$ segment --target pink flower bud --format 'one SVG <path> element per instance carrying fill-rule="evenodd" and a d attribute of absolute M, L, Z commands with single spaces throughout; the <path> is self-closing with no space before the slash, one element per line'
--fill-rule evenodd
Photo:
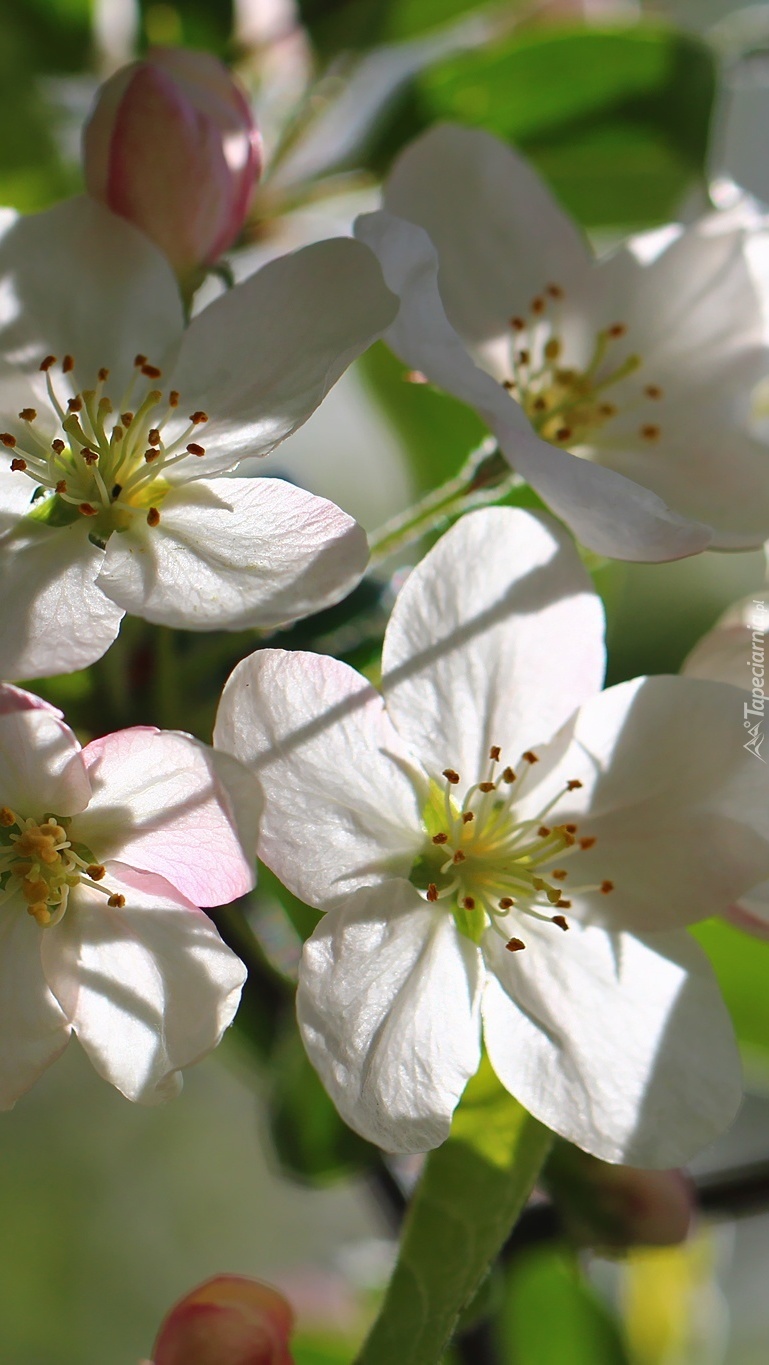
<path fill-rule="evenodd" d="M 162 1324 L 154 1348 L 152 1365 L 295 1365 L 287 1346 L 294 1319 L 291 1308 L 277 1291 L 258 1281 L 243 1277 L 226 1275 L 215 1277 L 193 1290 L 173 1307 Z"/>
<path fill-rule="evenodd" d="M 233 242 L 241 229 L 261 170 L 261 142 L 244 94 L 221 61 L 207 53 L 157 47 L 144 59 L 117 72 L 101 89 L 84 131 L 84 167 L 87 192 L 143 231 L 164 252 L 182 281 L 188 282 Z"/>
<path fill-rule="evenodd" d="M 548 1185 L 570 1235 L 578 1243 L 606 1250 L 620 1250 L 632 1246 L 669 1246 L 683 1242 L 688 1235 L 695 1211 L 694 1188 L 689 1178 L 680 1170 L 649 1170 L 609 1164 L 576 1149 L 567 1149 L 558 1153 L 548 1172 Z"/>

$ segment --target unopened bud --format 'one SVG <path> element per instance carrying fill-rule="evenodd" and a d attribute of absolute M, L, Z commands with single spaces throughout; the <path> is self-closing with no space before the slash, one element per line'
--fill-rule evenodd
<path fill-rule="evenodd" d="M 225 1275 L 213 1278 L 193 1290 L 175 1305 L 164 1320 L 155 1343 L 151 1365 L 295 1365 L 288 1348 L 288 1341 L 293 1325 L 293 1313 L 288 1303 L 278 1291 L 258 1281 L 238 1276 Z"/>
<path fill-rule="evenodd" d="M 143 231 L 164 252 L 182 283 L 189 282 L 231 245 L 241 231 L 261 169 L 261 143 L 245 96 L 224 65 L 210 54 L 177 49 L 155 48 L 143 60 L 121 69 L 101 87 L 84 132 L 83 152 L 86 185 L 90 195 Z"/>
<path fill-rule="evenodd" d="M 607 1251 L 618 1251 L 634 1246 L 672 1246 L 684 1241 L 688 1235 L 695 1211 L 694 1189 L 690 1179 L 680 1170 L 651 1170 L 608 1164 L 577 1149 L 557 1144 L 547 1168 L 546 1183 L 570 1236 L 578 1243 Z"/>

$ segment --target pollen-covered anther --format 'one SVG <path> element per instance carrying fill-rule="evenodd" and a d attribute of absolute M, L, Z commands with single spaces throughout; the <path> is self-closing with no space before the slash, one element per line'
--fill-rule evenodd
<path fill-rule="evenodd" d="M 26 422 L 32 422 L 36 420 L 37 416 L 37 412 L 34 408 L 28 407 L 21 410 L 18 414 L 20 418 Z"/>
<path fill-rule="evenodd" d="M 597 841 L 595 836 L 591 836 L 589 837 L 583 837 L 578 840 L 579 846 L 582 851 L 586 851 L 593 847 Z"/>
<path fill-rule="evenodd" d="M 570 927 L 566 918 L 562 915 L 556 915 L 551 918 L 551 922 L 556 925 L 564 931 L 568 931 Z"/>
<path fill-rule="evenodd" d="M 655 442 L 659 440 L 661 435 L 661 428 L 655 424 L 645 424 L 640 428 L 639 433 L 643 439 L 649 442 Z"/>
<path fill-rule="evenodd" d="M 84 461 L 88 466 L 92 466 L 98 463 L 99 457 L 97 452 L 87 447 L 81 449 L 81 454 Z"/>
<path fill-rule="evenodd" d="M 471 896 L 465 896 L 461 903 L 464 909 L 469 910 L 473 910 L 476 908 L 476 904 L 475 899 Z"/>
<path fill-rule="evenodd" d="M 51 448 L 57 455 L 63 453 L 65 449 L 65 443 L 56 437 L 51 443 Z"/>
<path fill-rule="evenodd" d="M 106 874 L 106 868 L 101 864 L 89 864 L 86 869 L 86 873 L 89 878 L 94 881 L 101 881 Z"/>
<path fill-rule="evenodd" d="M 601 884 L 599 889 L 600 889 L 601 894 L 607 895 L 614 890 L 614 883 L 609 880 L 604 880 Z"/>
<path fill-rule="evenodd" d="M 536 316 L 541 315 L 545 310 L 546 305 L 545 301 L 542 297 L 538 296 L 532 300 L 530 307 L 532 313 Z"/>
<path fill-rule="evenodd" d="M 10 433 L 0 433 L 0 442 L 7 448 L 12 449 L 16 447 L 17 443 L 16 438 Z"/>
<path fill-rule="evenodd" d="M 501 752 L 500 746 L 492 745 L 489 750 L 489 759 L 493 762 L 497 762 L 500 760 Z"/>
<path fill-rule="evenodd" d="M 194 425 L 198 425 L 206 423 L 209 420 L 208 415 L 204 410 L 197 410 L 191 414 L 189 419 Z"/>
<path fill-rule="evenodd" d="M 551 833 L 551 828 L 544 825 L 540 825 L 537 830 L 537 834 L 539 838 L 547 838 Z"/>
<path fill-rule="evenodd" d="M 47 372 L 56 362 L 56 356 L 49 353 L 40 364 L 39 368 L 41 372 Z"/>
<path fill-rule="evenodd" d="M 487 794 L 495 790 L 496 790 L 496 783 L 489 781 L 485 781 L 478 784 L 479 789 L 482 793 Z"/>
<path fill-rule="evenodd" d="M 618 339 L 624 337 L 627 332 L 627 326 L 623 323 L 615 323 L 607 328 L 607 335 L 613 339 Z"/>
<path fill-rule="evenodd" d="M 8 828 L 17 823 L 16 817 L 11 809 L 5 806 L 0 807 L 0 827 Z"/>
<path fill-rule="evenodd" d="M 432 842 L 437 845 L 441 845 L 448 842 L 448 836 L 445 832 L 440 832 L 432 837 Z"/>
<path fill-rule="evenodd" d="M 523 752 L 522 758 L 530 765 L 537 763 L 539 760 L 537 754 L 530 750 Z"/>
<path fill-rule="evenodd" d="M 550 875 L 552 879 L 561 881 L 567 878 L 569 870 L 560 868 L 551 870 Z"/>
<path fill-rule="evenodd" d="M 457 785 L 460 781 L 460 776 L 454 769 L 446 768 L 442 774 L 451 785 Z"/>
<path fill-rule="evenodd" d="M 660 386 L 653 384 L 645 385 L 644 392 L 646 397 L 652 400 L 660 400 L 663 396 L 663 392 Z"/>
<path fill-rule="evenodd" d="M 154 528 L 158 526 L 161 520 L 160 513 L 157 507 L 150 507 L 146 516 L 146 522 L 150 528 Z"/>
<path fill-rule="evenodd" d="M 78 505 L 78 511 L 84 516 L 97 516 L 99 513 L 99 509 L 87 502 L 83 502 Z"/>
<path fill-rule="evenodd" d="M 161 436 L 160 431 L 156 428 L 150 428 L 147 439 L 150 446 L 155 447 L 159 446 L 161 442 Z"/>
<path fill-rule="evenodd" d="M 206 452 L 204 447 L 197 443 L 190 442 L 186 446 L 187 452 L 195 456 L 200 457 L 204 456 Z"/>
<path fill-rule="evenodd" d="M 505 783 L 510 784 L 516 781 L 516 775 L 512 767 L 506 766 L 502 773 L 502 779 Z"/>
<path fill-rule="evenodd" d="M 498 903 L 500 909 L 505 910 L 512 908 L 515 903 L 514 899 L 510 897 L 502 897 Z"/>
<path fill-rule="evenodd" d="M 83 400 L 78 394 L 68 400 L 67 406 L 70 414 L 79 414 L 83 409 Z"/>
<path fill-rule="evenodd" d="M 98 379 L 100 383 L 104 383 L 109 377 L 110 372 L 108 368 L 103 367 L 98 370 Z"/>
<path fill-rule="evenodd" d="M 526 329 L 526 324 L 525 320 L 518 316 L 510 317 L 509 324 L 512 330 L 518 332 Z"/>
<path fill-rule="evenodd" d="M 572 791 L 583 788 L 583 782 L 578 779 L 571 779 L 567 781 L 567 787 L 568 791 Z"/>
<path fill-rule="evenodd" d="M 508 940 L 505 945 L 506 949 L 511 952 L 521 951 L 526 947 L 524 943 L 520 938 L 514 937 Z"/>
<path fill-rule="evenodd" d="M 466 861 L 466 855 L 461 849 L 457 849 L 453 855 L 452 862 L 457 865 Z"/>
<path fill-rule="evenodd" d="M 60 479 L 54 486 L 54 490 L 57 494 L 62 495 L 66 494 L 68 490 L 66 480 Z"/>
<path fill-rule="evenodd" d="M 23 458 L 15 457 L 10 464 L 11 471 L 16 472 L 25 472 L 27 469 L 27 463 Z"/>
<path fill-rule="evenodd" d="M 144 453 L 144 459 L 147 464 L 152 463 L 161 457 L 162 452 L 158 449 L 154 447 L 148 447 Z"/>
<path fill-rule="evenodd" d="M 546 286 L 546 293 L 554 300 L 562 300 L 564 297 L 564 290 L 559 284 L 551 283 Z"/>
<path fill-rule="evenodd" d="M 474 820 L 475 816 L 473 811 L 466 811 L 462 813 L 461 819 L 464 824 L 469 824 Z"/>
<path fill-rule="evenodd" d="M 156 366 L 150 364 L 146 364 L 141 367 L 141 372 L 145 377 L 153 379 L 158 379 L 162 377 L 162 370 Z"/>
<path fill-rule="evenodd" d="M 555 434 L 555 438 L 560 442 L 568 442 L 572 437 L 573 433 L 571 428 L 567 427 L 560 427 Z"/>
<path fill-rule="evenodd" d="M 110 895 L 107 902 L 108 906 L 112 908 L 122 908 L 125 906 L 126 902 L 125 896 L 120 893 L 115 893 Z"/>

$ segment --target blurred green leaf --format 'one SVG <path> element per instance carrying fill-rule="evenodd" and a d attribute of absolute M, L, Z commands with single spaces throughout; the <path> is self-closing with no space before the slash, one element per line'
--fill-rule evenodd
<path fill-rule="evenodd" d="M 630 1365 L 617 1325 L 580 1273 L 576 1258 L 561 1248 L 544 1248 L 535 1250 L 513 1262 L 509 1274 L 508 1290 L 500 1320 L 505 1356 L 518 1365 L 597 1365 Z"/>
<path fill-rule="evenodd" d="M 441 27 L 476 9 L 488 8 L 488 0 L 379 0 L 299 0 L 299 7 L 303 22 L 307 25 L 320 51 L 325 55 L 333 55 L 340 50 L 364 49 L 388 42 L 412 38 Z M 508 9 L 523 8 L 528 0 L 508 0 Z"/>
<path fill-rule="evenodd" d="M 139 0 L 143 34 L 147 45 L 183 45 L 187 47 L 204 49 L 225 57 L 231 45 L 233 25 L 233 0 L 216 0 L 215 5 L 209 0 Z"/>
<path fill-rule="evenodd" d="M 271 1058 L 270 1131 L 280 1163 L 287 1174 L 305 1181 L 331 1181 L 374 1165 L 378 1159 L 378 1151 L 351 1130 L 340 1117 L 307 1057 L 294 1022 L 288 1025 Z"/>
<path fill-rule="evenodd" d="M 690 182 L 703 172 L 715 87 L 714 60 L 702 43 L 671 30 L 642 25 L 620 30 L 529 30 L 500 44 L 454 57 L 422 72 L 414 88 L 412 112 L 424 127 L 437 118 L 452 119 L 492 131 L 520 147 L 544 173 L 568 209 L 588 226 L 646 224 L 669 218 Z"/>
<path fill-rule="evenodd" d="M 430 1365 L 439 1361 L 462 1309 L 471 1302 L 488 1268 L 502 1246 L 536 1178 L 553 1136 L 504 1091 L 486 1060 L 477 1076 L 470 1081 L 454 1117 L 450 1138 L 429 1155 L 405 1222 L 399 1258 L 380 1315 L 358 1359 L 358 1365 Z"/>
<path fill-rule="evenodd" d="M 769 1064 L 769 992 L 766 987 L 769 980 L 769 943 L 759 940 L 719 919 L 711 919 L 694 927 L 692 932 L 708 953 L 732 1017 L 739 1042 L 762 1060 Z"/>
<path fill-rule="evenodd" d="M 400 435 L 408 454 L 416 484 L 421 490 L 438 486 L 457 473 L 467 456 L 487 434 L 485 427 L 474 411 L 457 400 L 434 389 L 428 384 L 406 382 L 407 367 L 380 341 L 364 355 L 361 362 L 364 379 Z"/>

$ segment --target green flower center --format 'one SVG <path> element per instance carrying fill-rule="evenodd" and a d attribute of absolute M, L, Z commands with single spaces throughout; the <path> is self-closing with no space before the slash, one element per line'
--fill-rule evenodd
<path fill-rule="evenodd" d="M 532 302 L 528 317 L 512 317 L 511 377 L 505 381 L 505 386 L 522 406 L 538 434 L 546 441 L 569 449 L 594 443 L 597 433 L 620 413 L 619 397 L 626 412 L 646 401 L 654 402 L 662 398 L 662 389 L 654 383 L 641 386 L 636 394 L 625 391 L 608 398 L 608 393 L 638 371 L 642 364 L 640 355 L 624 353 L 621 344 L 628 328 L 620 322 L 597 332 L 592 354 L 584 369 L 568 368 L 563 362 L 564 349 L 559 312 L 565 291 L 552 283 Z M 662 431 L 654 420 L 641 420 L 637 434 L 643 442 L 652 444 L 659 440 Z"/>
<path fill-rule="evenodd" d="M 515 810 L 529 773 L 539 759 L 531 750 L 523 753 L 517 773 L 511 766 L 503 766 L 499 746 L 491 746 L 487 774 L 466 789 L 460 804 L 461 776 L 453 769 L 444 770 L 444 787 L 433 782 L 423 818 L 427 839 L 422 853 L 412 869 L 411 880 L 431 903 L 444 901 L 453 914 L 461 932 L 478 943 L 489 925 L 501 932 L 510 951 L 521 950 L 526 944 L 510 929 L 520 926 L 527 915 L 567 930 L 569 925 L 562 911 L 570 909 L 573 902 L 563 894 L 569 870 L 561 864 L 572 855 L 594 847 L 595 837 L 579 837 L 576 823 L 548 823 L 549 815 L 568 793 L 582 787 L 580 780 L 572 779 L 532 817 L 523 818 Z M 573 891 L 608 893 L 614 888 L 609 881 L 594 885 L 574 887 Z"/>
<path fill-rule="evenodd" d="M 10 433 L 0 433 L 0 442 L 11 456 L 10 469 L 28 476 L 36 485 L 30 518 L 54 526 L 66 526 L 86 517 L 92 541 L 103 548 L 112 532 L 126 530 L 135 514 L 143 513 L 150 528 L 160 524 L 160 506 L 170 486 L 164 474 L 182 459 L 203 457 L 206 448 L 189 438 L 209 419 L 201 409 L 191 414 L 186 429 L 167 443 L 163 436 L 167 423 L 176 416 L 181 396 L 173 389 L 165 395 L 157 386 L 161 371 L 140 354 L 135 359 L 133 376 L 116 407 L 105 390 L 110 371 L 100 368 L 94 389 L 74 391 L 69 379 L 75 364 L 71 356 L 63 357 L 60 385 L 69 391 L 66 397 L 54 387 L 55 356 L 46 357 L 39 368 L 45 375 L 49 399 L 61 431 L 51 442 L 38 430 L 36 409 L 26 407 L 18 414 L 26 429 L 23 441 Z"/>
<path fill-rule="evenodd" d="M 125 898 L 100 884 L 105 874 L 105 868 L 97 862 L 85 846 L 72 843 L 68 837 L 68 818 L 51 815 L 41 821 L 22 817 L 8 807 L 0 807 L 0 904 L 20 893 L 26 902 L 28 914 L 44 929 L 59 923 L 65 914 L 71 890 L 84 880 L 107 896 L 109 905 L 119 907 L 125 904 Z"/>

